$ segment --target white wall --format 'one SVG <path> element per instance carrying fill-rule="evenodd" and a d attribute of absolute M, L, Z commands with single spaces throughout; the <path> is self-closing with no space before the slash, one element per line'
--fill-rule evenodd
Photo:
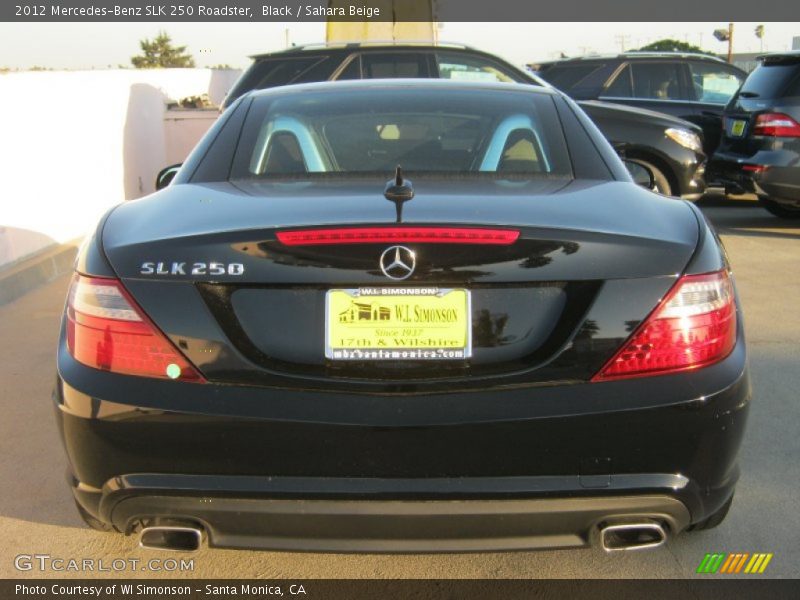
<path fill-rule="evenodd" d="M 207 93 L 212 101 L 219 102 L 238 76 L 238 71 L 215 71 L 202 69 L 124 70 L 13 73 L 0 76 L 0 266 L 55 243 L 64 243 L 81 237 L 92 229 L 98 218 L 112 205 L 152 192 L 155 175 L 165 165 L 181 161 L 217 116 L 213 111 L 198 111 L 202 116 L 173 118 L 167 118 L 166 104 L 171 100 Z"/>
<path fill-rule="evenodd" d="M 182 162 L 203 135 L 217 118 L 219 114 L 217 109 L 194 109 L 190 110 L 173 109 L 167 110 L 164 117 L 165 155 L 165 161 L 164 166 Z"/>

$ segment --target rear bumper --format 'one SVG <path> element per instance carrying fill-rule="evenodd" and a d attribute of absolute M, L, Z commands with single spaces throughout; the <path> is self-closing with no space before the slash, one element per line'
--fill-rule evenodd
<path fill-rule="evenodd" d="M 642 518 L 662 522 L 674 533 L 711 515 L 731 497 L 739 474 L 737 458 L 749 407 L 750 387 L 742 338 L 732 354 L 720 363 L 688 374 L 618 381 L 427 395 L 359 395 L 166 382 L 112 375 L 77 364 L 65 351 L 59 351 L 59 375 L 54 395 L 56 414 L 70 464 L 70 479 L 75 498 L 89 513 L 129 534 L 144 519 L 175 519 L 200 523 L 214 546 L 331 551 L 456 551 L 578 546 L 591 544 L 600 522 Z"/>
<path fill-rule="evenodd" d="M 769 151 L 757 151 L 753 156 L 743 156 L 720 151 L 715 154 L 709 165 L 709 178 L 725 186 L 728 191 L 742 191 L 771 199 L 778 203 L 794 206 L 800 205 L 800 154 L 790 150 Z M 755 171 L 748 171 L 743 168 L 746 166 L 762 167 L 763 169 Z"/>
<path fill-rule="evenodd" d="M 275 481 L 260 493 L 254 491 L 260 487 L 255 480 L 227 481 L 228 492 L 239 487 L 238 496 L 219 496 L 219 490 L 209 486 L 220 483 L 214 480 L 186 482 L 176 495 L 173 479 L 166 490 L 158 488 L 157 476 L 138 476 L 125 479 L 120 487 L 105 494 L 100 511 L 120 530 L 128 532 L 138 523 L 155 515 L 165 521 L 185 523 L 204 529 L 210 546 L 293 551 L 388 552 L 453 552 L 578 547 L 596 544 L 601 525 L 608 523 L 657 522 L 668 532 L 677 533 L 689 525 L 690 513 L 680 501 L 668 495 L 609 495 L 551 498 L 443 500 L 383 500 L 309 499 L 309 488 L 314 482 L 303 483 L 305 498 L 276 498 Z M 391 488 L 400 484 L 408 488 L 409 481 L 387 483 Z M 295 488 L 300 481 L 286 487 Z"/>

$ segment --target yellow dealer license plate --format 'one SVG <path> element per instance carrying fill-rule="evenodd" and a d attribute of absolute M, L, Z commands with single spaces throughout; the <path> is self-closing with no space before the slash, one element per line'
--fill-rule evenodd
<path fill-rule="evenodd" d="M 731 127 L 731 135 L 735 137 L 740 137 L 744 134 L 745 128 L 747 121 L 743 120 L 733 120 Z"/>
<path fill-rule="evenodd" d="M 463 360 L 471 357 L 471 325 L 470 292 L 463 289 L 421 288 L 365 288 L 328 290 L 326 297 L 326 358 L 333 360 L 370 361 L 393 360 Z"/>

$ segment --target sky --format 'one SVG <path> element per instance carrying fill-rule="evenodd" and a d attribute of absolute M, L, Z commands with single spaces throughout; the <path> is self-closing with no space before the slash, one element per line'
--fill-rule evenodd
<path fill-rule="evenodd" d="M 173 23 L 0 23 L 0 68 L 24 69 L 36 66 L 57 69 L 85 69 L 130 66 L 130 57 L 139 52 L 139 40 L 153 37 L 164 29 L 178 45 L 186 45 L 199 67 L 226 64 L 239 68 L 249 64 L 248 55 L 283 49 L 288 41 L 295 44 L 325 42 L 325 23 Z M 726 22 L 654 23 L 468 23 L 446 22 L 439 25 L 439 40 L 465 43 L 501 56 L 518 65 L 558 57 L 562 52 L 570 56 L 592 53 L 610 53 L 637 48 L 657 39 L 674 38 L 698 45 L 709 51 L 725 53 L 728 45 L 713 38 L 714 29 L 728 27 Z M 800 36 L 800 22 L 764 23 L 763 51 L 781 51 L 791 48 L 793 36 Z M 759 52 L 762 48 L 753 31 L 759 23 L 735 23 L 734 52 Z"/>

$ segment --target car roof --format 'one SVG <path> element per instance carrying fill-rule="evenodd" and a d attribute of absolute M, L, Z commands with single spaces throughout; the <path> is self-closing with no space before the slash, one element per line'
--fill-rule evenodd
<path fill-rule="evenodd" d="M 536 63 L 530 63 L 542 66 L 546 65 L 550 66 L 559 64 L 601 61 L 610 61 L 615 60 L 626 61 L 639 58 L 643 59 L 664 58 L 681 58 L 689 60 L 704 60 L 716 62 L 727 63 L 719 57 L 712 55 L 679 51 L 675 52 L 663 51 L 659 52 L 651 51 L 632 51 L 628 52 L 615 54 L 599 54 L 576 57 L 571 57 L 549 61 L 543 61 Z"/>
<path fill-rule="evenodd" d="M 298 45 L 285 49 L 271 52 L 254 54 L 249 57 L 255 59 L 274 57 L 283 57 L 293 55 L 301 55 L 313 52 L 324 52 L 330 50 L 348 50 L 352 51 L 363 49 L 367 50 L 394 49 L 444 49 L 468 51 L 484 54 L 484 52 L 470 46 L 460 43 L 440 41 L 435 42 L 427 41 L 403 40 L 394 41 L 389 40 L 385 41 L 347 42 L 335 42 Z"/>
<path fill-rule="evenodd" d="M 791 62 L 800 61 L 800 50 L 794 50 L 792 51 L 787 51 L 760 55 L 756 57 L 757 61 L 766 62 L 786 60 Z"/>
<path fill-rule="evenodd" d="M 251 91 L 244 95 L 255 97 L 294 94 L 307 92 L 330 91 L 341 91 L 410 88 L 421 90 L 451 89 L 456 90 L 482 90 L 489 91 L 533 93 L 554 96 L 563 95 L 557 89 L 547 86 L 535 86 L 525 83 L 516 83 L 454 80 L 431 78 L 416 79 L 412 78 L 393 78 L 389 79 L 373 79 L 351 80 L 327 81 L 279 86 Z"/>

